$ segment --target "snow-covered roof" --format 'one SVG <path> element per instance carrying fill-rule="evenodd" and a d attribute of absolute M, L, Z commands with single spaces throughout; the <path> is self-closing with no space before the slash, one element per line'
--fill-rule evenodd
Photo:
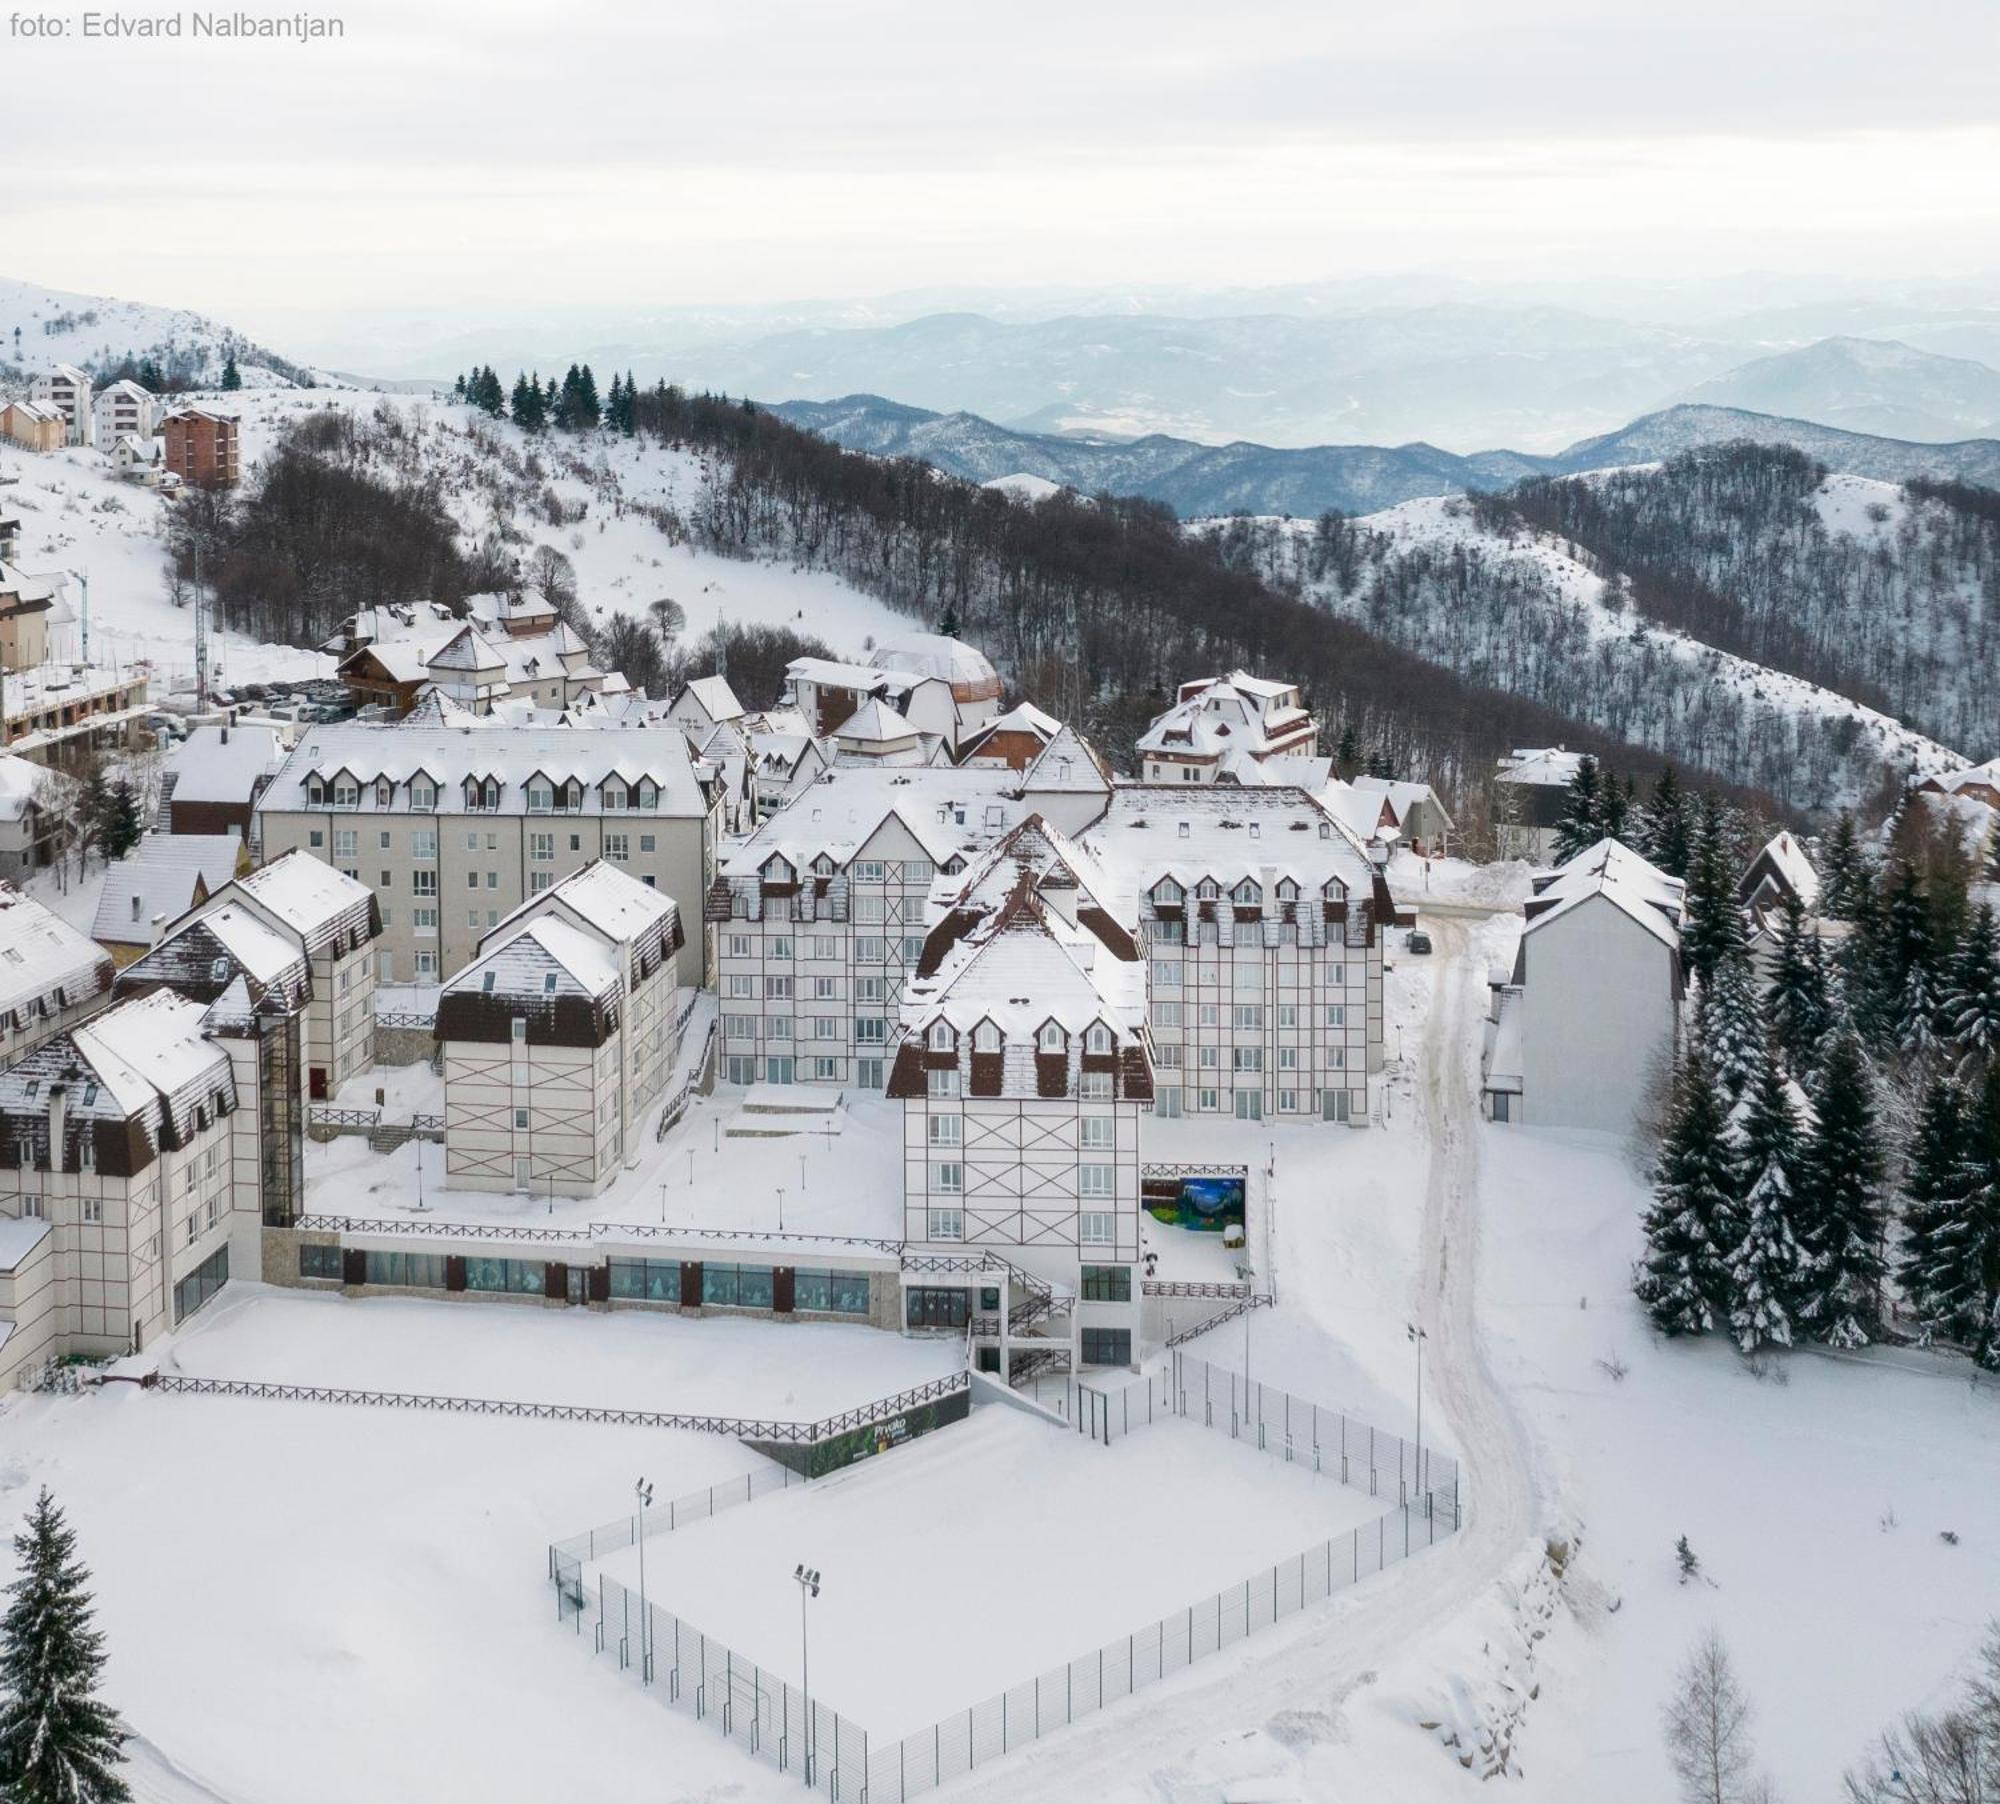
<path fill-rule="evenodd" d="M 37 802 L 44 782 L 52 779 L 52 772 L 14 754 L 0 754 L 0 821 L 15 822 L 21 820 Z"/>
<path fill-rule="evenodd" d="M 1495 781 L 1521 785 L 1567 787 L 1574 779 L 1585 755 L 1556 747 L 1537 749 L 1517 749 L 1499 761 Z"/>
<path fill-rule="evenodd" d="M 1225 677 L 1184 683 L 1176 703 L 1155 719 L 1137 741 L 1138 750 L 1207 758 L 1240 751 L 1255 759 L 1269 754 L 1285 743 L 1298 741 L 1312 730 L 1311 716 L 1289 699 L 1297 693 L 1294 685 L 1254 678 L 1239 670 Z"/>
<path fill-rule="evenodd" d="M 0 882 L 0 1016 L 12 1013 L 60 988 L 71 1003 L 109 986 L 110 959 L 100 947 L 35 898 Z"/>
<path fill-rule="evenodd" d="M 92 928 L 93 937 L 106 944 L 151 944 L 154 922 L 173 923 L 204 896 L 216 894 L 232 881 L 244 847 L 240 838 L 232 833 L 213 835 L 152 833 L 143 838 L 130 854 L 107 865 Z"/>
<path fill-rule="evenodd" d="M 95 398 L 94 405 L 100 405 L 114 397 L 125 398 L 148 404 L 154 399 L 150 393 L 130 378 L 120 378 L 99 390 Z"/>
<path fill-rule="evenodd" d="M 1534 892 L 1526 905 L 1525 934 L 1532 934 L 1599 897 L 1617 907 L 1670 949 L 1679 951 L 1686 883 L 1667 875 L 1617 840 L 1604 839 L 1555 869 L 1533 878 Z"/>
<path fill-rule="evenodd" d="M 553 916 L 540 915 L 495 942 L 490 935 L 485 949 L 442 987 L 444 995 L 474 993 L 516 997 L 576 995 L 597 999 L 620 988 L 620 970 L 611 950 L 600 937 Z"/>
<path fill-rule="evenodd" d="M 955 687 L 992 685 L 993 693 L 998 693 L 998 679 L 993 667 L 983 653 L 959 640 L 942 635 L 919 633 L 899 633 L 878 637 L 865 662 L 874 668 L 943 679 Z"/>
<path fill-rule="evenodd" d="M 164 768 L 173 778 L 173 798 L 177 801 L 248 803 L 259 779 L 277 768 L 284 758 L 284 743 L 278 728 L 236 724 L 198 726 L 169 754 Z"/>
<path fill-rule="evenodd" d="M 1095 854 L 1127 906 L 1167 876 L 1189 890 L 1205 877 L 1226 889 L 1248 877 L 1262 883 L 1267 872 L 1276 880 L 1292 879 L 1302 891 L 1318 896 L 1335 879 L 1345 891 L 1371 896 L 1376 872 L 1361 841 L 1314 797 L 1296 788 L 1123 783 L 1113 790 L 1106 813 L 1081 835 L 1084 846 Z"/>
<path fill-rule="evenodd" d="M 1760 850 L 1746 871 L 1746 879 L 1767 864 L 1789 888 L 1802 906 L 1809 910 L 1817 904 L 1821 887 L 1819 875 L 1801 845 L 1789 831 L 1781 830 Z"/>
<path fill-rule="evenodd" d="M 62 410 L 48 403 L 31 400 L 15 400 L 5 404 L 6 408 L 24 415 L 31 420 L 48 423 L 63 420 Z"/>
<path fill-rule="evenodd" d="M 289 852 L 237 880 L 240 887 L 264 909 L 308 941 L 326 930 L 344 913 L 369 901 L 373 893 L 364 885 L 300 848 Z"/>
<path fill-rule="evenodd" d="M 1406 820 L 1410 809 L 1427 802 L 1443 813 L 1442 805 L 1431 785 L 1420 781 L 1391 779 L 1360 775 L 1352 779 L 1352 788 L 1365 794 L 1387 797 L 1399 824 Z"/>
<path fill-rule="evenodd" d="M 245 975 L 265 989 L 294 974 L 304 957 L 300 943 L 242 904 L 239 899 L 229 898 L 183 926 L 181 933 L 202 926 L 226 949 Z M 169 935 L 169 942 L 180 935 Z"/>
<path fill-rule="evenodd" d="M 548 889 L 522 903 L 485 936 L 487 942 L 505 933 L 510 923 L 531 912 L 547 913 L 552 906 L 561 908 L 614 944 L 627 944 L 652 927 L 672 920 L 678 913 L 676 901 L 615 865 L 595 859 Z"/>
<path fill-rule="evenodd" d="M 13 1273 L 52 1232 L 52 1224 L 44 1217 L 0 1217 L 0 1272 Z M 10 1322 L 0 1323 L 0 1327 L 10 1332 L 16 1324 Z M 5 1336 L 0 1334 L 0 1345 L 4 1345 Z"/>
<path fill-rule="evenodd" d="M 1008 770 L 952 767 L 894 768 L 856 765 L 832 769 L 804 787 L 721 862 L 722 876 L 753 878 L 777 855 L 801 872 L 823 854 L 837 867 L 846 865 L 891 818 L 898 820 L 935 864 L 942 865 L 955 856 L 968 857 L 1026 815 L 1019 774 Z"/>
<path fill-rule="evenodd" d="M 961 874 L 935 878 L 932 895 L 933 914 L 997 909 L 1011 896 L 1024 872 L 1032 873 L 1042 890 L 1066 890 L 1074 899 L 1062 911 L 1073 916 L 1079 908 L 1098 907 L 1129 933 L 1137 927 L 1137 915 L 1122 901 L 1110 876 L 1091 849 L 1035 813 L 1008 830 L 970 862 Z"/>
<path fill-rule="evenodd" d="M 712 722 L 730 721 L 741 717 L 746 713 L 725 676 L 710 675 L 689 680 L 682 693 L 696 702 Z"/>
<path fill-rule="evenodd" d="M 373 787 L 379 778 L 396 785 L 386 812 L 408 807 L 408 780 L 422 774 L 450 793 L 472 778 L 500 784 L 499 812 L 525 812 L 527 781 L 533 776 L 574 779 L 583 785 L 583 814 L 600 812 L 599 786 L 614 776 L 628 783 L 650 778 L 662 792 L 655 814 L 670 817 L 704 817 L 710 809 L 683 734 L 674 727 L 649 727 L 609 732 L 581 732 L 560 726 L 496 731 L 474 727 L 345 722 L 308 727 L 261 799 L 260 810 L 303 811 L 308 807 L 308 778 L 329 780 L 343 770 L 360 782 L 359 808 L 338 813 L 377 812 Z"/>
<path fill-rule="evenodd" d="M 870 697 L 835 731 L 836 741 L 849 744 L 882 744 L 902 742 L 917 737 L 916 730 L 908 720 L 890 704 L 878 697 Z"/>
<path fill-rule="evenodd" d="M 2000 790 L 2000 757 L 1978 764 L 1970 765 L 1958 770 L 1933 776 L 1926 780 L 1925 787 L 1933 787 L 1947 794 L 1956 794 L 1968 788 L 1979 787 Z"/>
<path fill-rule="evenodd" d="M 1025 792 L 1050 794 L 1086 792 L 1109 793 L 1112 775 L 1096 750 L 1071 726 L 1064 724 L 1021 775 L 1021 786 Z"/>
<path fill-rule="evenodd" d="M 143 1112 L 162 1099 L 196 1084 L 234 1093 L 227 1052 L 202 1035 L 205 1007 L 163 988 L 108 1009 L 72 1031 L 69 1037 L 77 1054 L 105 1086 L 126 1118 Z"/>

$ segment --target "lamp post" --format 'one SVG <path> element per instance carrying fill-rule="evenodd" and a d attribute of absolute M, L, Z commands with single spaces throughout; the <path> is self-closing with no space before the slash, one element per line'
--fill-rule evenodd
<path fill-rule="evenodd" d="M 1416 1351 L 1416 1472 L 1419 1495 L 1423 1490 L 1422 1467 L 1422 1371 L 1424 1343 L 1427 1339 L 1427 1331 L 1413 1322 L 1406 1325 L 1407 1338 L 1414 1344 Z"/>
<path fill-rule="evenodd" d="M 653 1502 L 653 1486 L 643 1477 L 636 1482 L 635 1493 L 639 1506 L 638 1519 L 639 1572 L 641 1600 L 641 1651 L 642 1683 L 650 1683 L 652 1674 L 650 1642 L 650 1614 L 647 1603 L 644 1550 L 645 1528 L 645 1512 Z"/>
<path fill-rule="evenodd" d="M 801 1603 L 802 1693 L 805 1727 L 804 1780 L 810 1790 L 814 1781 L 814 1729 L 809 1681 L 808 1602 L 819 1595 L 821 1576 L 819 1571 L 800 1564 L 795 1567 L 795 1580 L 800 1587 Z"/>
<path fill-rule="evenodd" d="M 784 1186 L 778 1186 L 776 1190 L 777 1202 L 778 1231 L 781 1236 L 784 1232 L 783 1207 L 785 1192 Z"/>
<path fill-rule="evenodd" d="M 667 1218 L 666 1183 L 663 1179 L 659 1187 L 660 1199 L 660 1219 L 661 1225 L 665 1225 Z"/>

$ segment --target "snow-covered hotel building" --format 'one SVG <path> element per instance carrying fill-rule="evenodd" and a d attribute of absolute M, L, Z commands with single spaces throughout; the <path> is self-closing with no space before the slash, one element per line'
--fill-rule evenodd
<path fill-rule="evenodd" d="M 998 715 L 1002 687 L 990 662 L 975 648 L 945 636 L 909 632 L 879 639 L 861 664 L 810 657 L 794 660 L 787 668 L 786 704 L 803 715 L 814 737 L 833 738 L 872 699 L 895 711 L 916 734 L 941 742 L 951 752 Z"/>
<path fill-rule="evenodd" d="M 1146 1026 L 1146 976 L 1137 946 L 1087 888 L 1088 863 L 1033 818 L 980 865 L 962 901 L 931 933 L 901 1009 L 888 1092 L 904 1104 L 906 1313 L 910 1328 L 971 1328 L 985 1366 L 1012 1382 L 1030 1359 L 1071 1369 L 1132 1363 L 1140 1333 L 1140 1123 L 1155 1097 Z"/>
<path fill-rule="evenodd" d="M 682 731 L 669 727 L 580 731 L 559 727 L 516 728 L 345 723 L 308 728 L 257 802 L 255 844 L 267 861 L 301 849 L 373 889 L 382 914 L 376 973 L 381 980 L 433 984 L 470 962 L 484 938 L 521 905 L 587 864 L 601 859 L 670 897 L 708 893 L 721 825 L 722 785 L 714 772 L 693 763 Z M 679 953 L 679 982 L 700 986 L 712 975 L 705 935 L 693 934 Z"/>
<path fill-rule="evenodd" d="M 0 1066 L 11 1064 L 45 1041 L 100 1009 L 110 994 L 116 967 L 110 954 L 38 900 L 0 882 Z"/>
<path fill-rule="evenodd" d="M 1295 684 L 1259 679 L 1239 670 L 1222 677 L 1194 679 L 1180 684 L 1174 706 L 1155 719 L 1137 742 L 1142 774 L 1147 782 L 1212 784 L 1233 766 L 1274 757 L 1309 756 L 1317 751 L 1318 729 Z"/>
<path fill-rule="evenodd" d="M 240 1230 L 239 1266 L 254 1274 L 259 1198 L 259 1114 L 238 1102 L 256 1082 L 258 1044 L 245 993 L 235 986 L 210 1007 L 164 991 L 121 1003 L 44 1043 L 0 1076 L 0 1388 L 10 1389 L 51 1356 L 124 1354 L 146 1345 L 200 1308 L 230 1275 L 232 1240 Z"/>
<path fill-rule="evenodd" d="M 1514 967 L 1495 976 L 1482 1083 L 1484 1111 L 1494 1120 L 1627 1134 L 1665 1088 L 1678 1037 L 1684 986 L 1680 950 L 1686 886 L 1617 841 L 1606 839 L 1534 880 Z"/>
<path fill-rule="evenodd" d="M 706 917 L 717 935 L 723 1078 L 731 1082 L 817 1083 L 882 1089 L 906 974 L 917 962 L 929 924 L 932 885 L 963 871 L 979 852 L 1032 812 L 1100 814 L 1112 789 L 1100 766 L 1071 734 L 1065 756 L 1047 754 L 1025 773 L 1004 769 L 845 766 L 825 772 L 726 856 L 707 895 Z"/>
<path fill-rule="evenodd" d="M 1380 869 L 1350 830 L 1305 790 L 1274 787 L 1186 787 L 1170 784 L 1119 785 L 1101 818 L 1080 837 L 1083 846 L 1109 875 L 1112 909 L 1133 919 L 1146 959 L 1158 1112 L 1164 1115 L 1220 1114 L 1242 1119 L 1319 1119 L 1365 1126 L 1369 1116 L 1369 1086 L 1382 1061 L 1384 935 L 1400 918 Z"/>
<path fill-rule="evenodd" d="M 33 375 L 30 386 L 30 401 L 54 408 L 64 419 L 66 443 L 75 447 L 91 443 L 93 381 L 87 373 L 71 364 L 59 363 L 50 370 Z"/>
<path fill-rule="evenodd" d="M 684 941 L 676 902 L 611 865 L 597 860 L 525 903 L 482 940 L 477 956 L 444 986 L 435 1022 L 444 1064 L 446 1182 L 465 1189 L 591 1195 L 603 1189 L 637 1150 L 642 1117 L 677 1064 L 681 1032 L 674 958 Z"/>

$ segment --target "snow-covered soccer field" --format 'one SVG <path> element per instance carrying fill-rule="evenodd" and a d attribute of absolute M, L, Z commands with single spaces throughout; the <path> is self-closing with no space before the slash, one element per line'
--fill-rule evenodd
<path fill-rule="evenodd" d="M 233 1285 L 169 1347 L 164 1367 L 194 1376 L 694 1414 L 742 1415 L 775 1420 L 815 1420 L 944 1376 L 963 1365 L 963 1345 L 955 1339 L 908 1339 L 860 1325 L 803 1323 L 732 1317 L 691 1318 L 644 1310 L 599 1312 L 526 1302 L 341 1296 Z"/>
<path fill-rule="evenodd" d="M 814 1695 L 878 1737 L 908 1734 L 1167 1616 L 1381 1516 L 1380 1501 L 1187 1421 L 1163 1420 L 1105 1446 L 1003 1407 L 985 1407 L 964 1422 L 806 1487 L 782 1491 L 672 1534 L 647 1539 L 648 1595 L 736 1652 L 796 1684 L 800 1665 L 798 1563 L 818 1567 L 824 1580 L 811 1622 Z M 603 1562 L 604 1571 L 637 1591 L 638 1553 L 629 1548 Z"/>

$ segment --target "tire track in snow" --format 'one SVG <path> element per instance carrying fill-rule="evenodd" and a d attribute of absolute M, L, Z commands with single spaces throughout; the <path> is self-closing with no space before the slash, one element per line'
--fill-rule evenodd
<path fill-rule="evenodd" d="M 1461 1454 L 1467 1495 L 1466 1525 L 1450 1541 L 1279 1628 L 1264 1631 L 1230 1656 L 1214 1658 L 941 1789 L 941 1797 L 1009 1804 L 1021 1798 L 1105 1800 L 1169 1781 L 1224 1729 L 1240 1732 L 1288 1715 L 1326 1716 L 1375 1673 L 1484 1595 L 1536 1533 L 1537 1495 L 1525 1434 L 1486 1366 L 1477 1317 L 1478 1173 L 1477 1118 L 1478 1007 L 1485 981 L 1472 932 L 1461 919 L 1439 918 L 1428 923 L 1440 944 L 1439 978 L 1425 1032 L 1424 1123 L 1430 1147 L 1415 1309 L 1428 1339 L 1427 1392 L 1444 1411 Z M 1436 1758 L 1436 1751 L 1412 1736 L 1413 1758 Z"/>

